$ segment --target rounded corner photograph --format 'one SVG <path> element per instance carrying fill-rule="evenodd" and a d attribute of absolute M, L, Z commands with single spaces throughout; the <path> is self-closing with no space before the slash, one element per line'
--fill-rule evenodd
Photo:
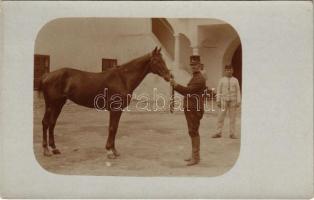
<path fill-rule="evenodd" d="M 231 24 L 219 19 L 181 18 L 57 18 L 46 23 L 39 31 L 35 40 L 33 94 L 33 147 L 36 160 L 43 169 L 51 173 L 65 175 L 160 177 L 215 177 L 231 172 L 240 154 L 241 140 L 241 125 L 242 67 L 242 47 L 240 37 Z"/>

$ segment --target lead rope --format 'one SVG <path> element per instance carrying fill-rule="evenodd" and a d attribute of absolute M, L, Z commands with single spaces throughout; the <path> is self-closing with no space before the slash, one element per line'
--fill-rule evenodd
<path fill-rule="evenodd" d="M 173 113 L 174 111 L 174 102 L 175 104 L 174 99 L 174 88 L 170 83 L 170 113 Z M 173 74 L 172 77 L 173 79 Z"/>

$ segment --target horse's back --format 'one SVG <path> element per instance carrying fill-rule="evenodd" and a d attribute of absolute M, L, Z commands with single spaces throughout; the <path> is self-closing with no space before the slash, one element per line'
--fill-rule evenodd
<path fill-rule="evenodd" d="M 105 89 L 117 93 L 124 91 L 123 83 L 119 79 L 119 74 L 116 69 L 110 69 L 99 73 L 87 72 L 75 69 L 69 68 L 61 68 L 45 75 L 42 80 L 42 86 L 44 94 L 48 100 L 54 101 L 60 99 L 65 98 L 69 99 L 78 104 L 89 107 L 93 107 L 94 99 L 98 94 L 104 94 Z"/>
<path fill-rule="evenodd" d="M 96 75 L 101 73 L 97 73 L 82 71 L 77 69 L 69 68 L 61 68 L 46 74 L 42 77 L 41 82 L 43 86 L 53 84 L 60 84 L 60 82 L 62 82 L 70 78 L 79 77 L 77 78 L 84 77 L 91 77 L 98 76 Z"/>

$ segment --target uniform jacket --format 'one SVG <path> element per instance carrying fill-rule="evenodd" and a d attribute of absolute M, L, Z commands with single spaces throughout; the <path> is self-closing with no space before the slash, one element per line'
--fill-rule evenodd
<path fill-rule="evenodd" d="M 202 74 L 199 72 L 195 72 L 197 73 L 193 73 L 193 77 L 192 78 L 187 85 L 187 87 L 181 86 L 183 85 L 177 84 L 174 88 L 175 90 L 181 94 L 184 95 L 184 108 L 188 108 L 190 110 L 197 110 L 204 111 L 204 99 L 205 95 L 204 90 L 206 90 L 206 81 Z"/>
<path fill-rule="evenodd" d="M 219 82 L 217 90 L 217 101 L 235 101 L 238 103 L 242 102 L 241 101 L 240 88 L 238 80 L 234 77 L 222 77 Z"/>

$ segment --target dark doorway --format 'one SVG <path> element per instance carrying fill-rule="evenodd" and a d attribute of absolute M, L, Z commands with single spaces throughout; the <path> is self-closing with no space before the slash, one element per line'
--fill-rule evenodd
<path fill-rule="evenodd" d="M 35 54 L 34 57 L 34 90 L 38 90 L 39 83 L 40 79 L 44 74 L 49 72 L 50 70 L 50 56 L 48 55 L 43 55 Z"/>
<path fill-rule="evenodd" d="M 240 87 L 242 91 L 242 49 L 241 44 L 240 44 L 233 55 L 232 60 L 232 65 L 234 69 L 234 77 L 236 77 L 239 81 Z"/>
<path fill-rule="evenodd" d="M 109 59 L 103 58 L 102 61 L 102 71 L 104 71 L 113 67 L 116 67 L 117 65 L 117 59 Z"/>

